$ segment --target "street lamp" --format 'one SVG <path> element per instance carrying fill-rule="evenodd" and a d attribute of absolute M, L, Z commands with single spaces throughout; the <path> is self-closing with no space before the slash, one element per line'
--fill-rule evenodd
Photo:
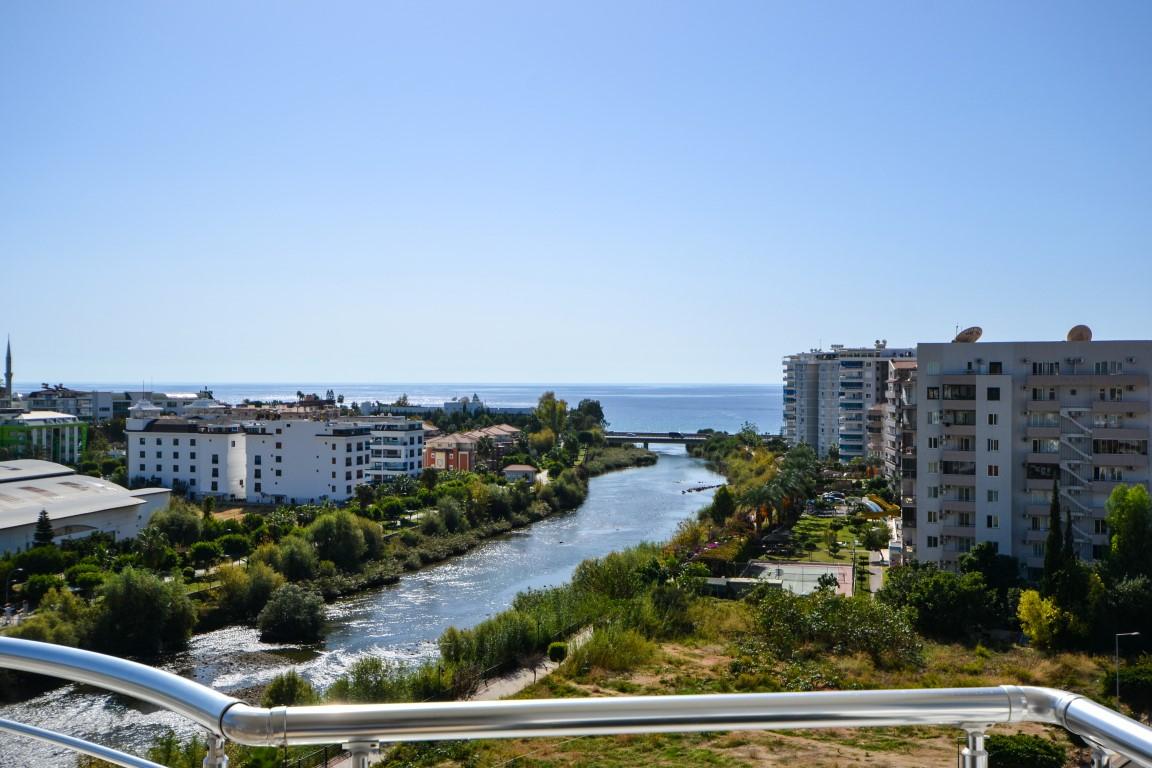
<path fill-rule="evenodd" d="M 1119 637 L 1140 636 L 1141 632 L 1116 633 L 1115 638 L 1115 676 L 1116 674 L 1115 694 L 1117 707 L 1119 707 L 1120 702 L 1119 649 Z"/>
<path fill-rule="evenodd" d="M 4 603 L 6 607 L 9 603 L 10 586 L 13 578 L 17 573 L 23 573 L 25 569 L 18 567 L 12 570 L 9 574 L 6 581 Z"/>

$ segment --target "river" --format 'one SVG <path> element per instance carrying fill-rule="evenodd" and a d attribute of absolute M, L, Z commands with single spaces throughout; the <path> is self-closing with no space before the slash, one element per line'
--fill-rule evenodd
<path fill-rule="evenodd" d="M 264 682 L 293 665 L 317 687 L 327 686 L 360 656 L 370 653 L 405 661 L 433 658 L 437 653 L 435 641 L 447 626 L 469 627 L 508 607 L 518 591 L 566 583 L 579 562 L 643 542 L 668 540 L 679 524 L 709 502 L 712 492 L 682 493 L 689 488 L 720 483 L 723 479 L 675 447 L 667 447 L 655 466 L 624 470 L 591 479 L 588 497 L 579 509 L 486 542 L 465 555 L 403 577 L 398 584 L 341 600 L 328 607 L 332 630 L 321 650 L 261 643 L 254 628 L 231 627 L 193 637 L 189 649 L 161 666 L 223 691 L 238 691 Z M 124 697 L 70 685 L 22 703 L 0 708 L 0 716 L 61 732 L 140 754 L 155 736 L 169 727 L 186 736 L 196 731 L 186 720 Z M 27 740 L 3 735 L 5 766 L 74 766 L 74 754 Z"/>

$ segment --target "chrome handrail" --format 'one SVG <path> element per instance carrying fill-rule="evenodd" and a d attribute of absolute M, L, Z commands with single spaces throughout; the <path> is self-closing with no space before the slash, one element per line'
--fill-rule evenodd
<path fill-rule="evenodd" d="M 5 719 L 0 718 L 0 731 L 6 731 L 67 748 L 127 768 L 166 768 L 160 764 L 70 736 Z"/>
<path fill-rule="evenodd" d="M 212 732 L 216 746 L 225 738 L 245 745 L 268 746 L 337 743 L 360 745 L 381 742 L 762 729 L 767 730 L 922 725 L 952 725 L 968 731 L 968 747 L 963 753 L 965 765 L 986 766 L 982 732 L 997 723 L 1034 722 L 1061 726 L 1091 742 L 1099 756 L 1111 751 L 1152 768 L 1152 729 L 1077 694 L 1048 688 L 1009 685 L 977 688 L 885 690 L 833 692 L 614 697 L 609 698 L 276 707 L 256 708 L 182 677 L 134 662 L 81 650 L 20 639 L 0 638 L 0 666 L 65 678 L 130 695 L 180 713 Z"/>

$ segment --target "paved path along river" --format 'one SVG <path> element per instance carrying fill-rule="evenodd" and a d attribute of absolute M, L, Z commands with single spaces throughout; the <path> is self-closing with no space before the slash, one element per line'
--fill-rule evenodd
<path fill-rule="evenodd" d="M 625 470 L 592 479 L 588 499 L 580 509 L 483 544 L 463 556 L 402 578 L 400 584 L 342 600 L 329 607 L 332 631 L 321 650 L 261 643 L 254 628 L 232 627 L 194 637 L 188 651 L 165 662 L 164 667 L 224 691 L 238 691 L 263 683 L 292 664 L 319 687 L 328 685 L 362 654 L 371 653 L 402 660 L 430 658 L 436 654 L 435 640 L 447 626 L 469 627 L 506 608 L 518 591 L 565 583 L 579 562 L 646 541 L 666 541 L 680 523 L 710 501 L 712 491 L 684 493 L 686 489 L 722 482 L 722 478 L 670 446 L 655 466 Z M 153 737 L 169 727 L 184 735 L 195 731 L 185 720 L 122 697 L 70 686 L 21 704 L 0 707 L 0 716 L 79 736 L 140 754 Z M 6 750 L 5 765 L 74 766 L 74 756 L 29 741 L 13 739 L 12 751 Z"/>

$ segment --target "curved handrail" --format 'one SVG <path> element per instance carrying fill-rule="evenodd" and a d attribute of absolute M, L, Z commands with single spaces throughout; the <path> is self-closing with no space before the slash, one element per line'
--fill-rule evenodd
<path fill-rule="evenodd" d="M 6 731 L 70 749 L 127 768 L 166 768 L 160 764 L 106 747 L 63 734 L 0 718 L 0 731 Z"/>
<path fill-rule="evenodd" d="M 124 659 L 60 645 L 0 636 L 0 666 L 81 682 L 132 696 L 165 708 L 189 719 L 217 734 L 221 734 L 221 718 L 225 711 L 240 700 L 169 672 Z"/>
<path fill-rule="evenodd" d="M 1081 696 L 1056 689 L 1011 685 L 977 688 L 842 691 L 831 692 L 618 697 L 581 699 L 307 706 L 258 708 L 161 669 L 91 652 L 14 638 L 0 638 L 0 665 L 88 683 L 152 702 L 185 716 L 219 736 L 253 746 L 381 741 L 390 742 L 431 740 L 761 729 L 832 728 L 917 725 L 952 725 L 977 731 L 996 723 L 1037 722 L 1062 726 L 1095 744 L 1152 768 L 1152 729 Z"/>

